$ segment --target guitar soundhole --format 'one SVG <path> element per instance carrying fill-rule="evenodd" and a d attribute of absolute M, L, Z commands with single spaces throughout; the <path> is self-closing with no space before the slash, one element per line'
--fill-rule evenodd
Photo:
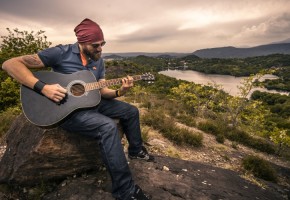
<path fill-rule="evenodd" d="M 83 85 L 79 83 L 75 83 L 77 84 L 72 85 L 70 89 L 71 94 L 75 96 L 81 96 L 85 93 L 85 89 L 84 85 Z"/>

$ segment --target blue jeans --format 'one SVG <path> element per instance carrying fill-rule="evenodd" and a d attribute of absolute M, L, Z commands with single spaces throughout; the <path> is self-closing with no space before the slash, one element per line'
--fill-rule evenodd
<path fill-rule="evenodd" d="M 78 111 L 71 116 L 62 124 L 60 126 L 67 131 L 74 132 L 92 137 L 98 140 L 99 145 L 102 157 L 108 171 L 109 171 L 112 181 L 112 193 L 115 198 L 126 199 L 134 192 L 134 182 L 126 159 L 118 132 L 117 126 L 115 122 L 112 118 L 118 118 L 120 121 L 129 144 L 128 151 L 130 153 L 137 153 L 141 150 L 142 142 L 139 118 L 139 112 L 136 107 L 124 102 L 113 99 L 109 100 L 103 98 L 98 106 L 90 109 Z"/>

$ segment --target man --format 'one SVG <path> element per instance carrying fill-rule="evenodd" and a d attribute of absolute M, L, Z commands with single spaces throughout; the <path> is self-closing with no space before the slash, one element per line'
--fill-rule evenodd
<path fill-rule="evenodd" d="M 102 98 L 98 106 L 89 109 L 76 112 L 67 118 L 60 126 L 66 130 L 90 136 L 98 140 L 103 160 L 110 174 L 112 181 L 112 195 L 117 199 L 139 199 L 146 200 L 151 198 L 147 197 L 138 185 L 135 185 L 126 159 L 115 122 L 110 118 L 119 118 L 129 144 L 128 150 L 129 158 L 134 159 L 140 159 L 148 161 L 153 161 L 154 157 L 149 155 L 142 142 L 139 120 L 139 113 L 137 108 L 124 102 L 119 101 L 114 98 L 124 95 L 133 85 L 132 77 L 128 76 L 122 80 L 122 86 L 117 90 L 106 88 L 100 90 Z M 78 43 L 66 45 L 61 45 L 43 50 L 34 55 L 26 55 L 10 59 L 4 62 L 2 68 L 22 84 L 39 92 L 55 102 L 59 102 L 66 96 L 67 90 L 56 83 L 54 84 L 47 84 L 33 76 L 29 68 L 36 68 L 51 67 L 56 72 L 67 74 L 73 73 L 82 70 L 88 70 L 92 72 L 98 81 L 105 81 L 105 70 L 103 58 L 101 58 L 102 48 L 105 44 L 105 42 L 102 30 L 98 24 L 89 19 L 85 19 L 74 29 Z"/>

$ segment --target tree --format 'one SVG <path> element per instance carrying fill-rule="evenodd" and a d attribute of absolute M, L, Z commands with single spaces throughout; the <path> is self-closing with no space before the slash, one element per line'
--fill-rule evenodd
<path fill-rule="evenodd" d="M 35 33 L 36 32 L 21 31 L 17 29 L 11 30 L 8 27 L 7 30 L 9 34 L 6 36 L 1 36 L 2 41 L 0 45 L 0 59 L 1 65 L 6 60 L 10 58 L 15 57 L 26 54 L 34 54 L 41 50 L 50 46 L 52 43 L 47 41 L 47 37 L 44 35 L 44 31 L 41 30 Z M 5 110 L 10 107 L 15 106 L 19 106 L 19 85 L 16 81 L 11 79 L 6 73 L 0 73 L 0 78 L 1 82 L 0 87 L 0 112 Z"/>
<path fill-rule="evenodd" d="M 181 83 L 176 87 L 172 88 L 171 92 L 177 100 L 181 101 L 194 113 L 202 117 L 213 114 L 215 110 L 219 110 L 219 102 L 221 98 L 221 97 L 225 95 L 225 93 L 218 89 L 214 88 L 211 86 L 203 86 L 198 84 L 192 83 Z"/>
<path fill-rule="evenodd" d="M 25 31 L 21 31 L 17 29 L 11 30 L 8 28 L 5 29 L 10 33 L 6 36 L 1 36 L 2 41 L 0 45 L 0 53 L 1 63 L 2 65 L 3 61 L 8 59 L 14 57 L 26 54 L 32 54 L 36 53 L 40 50 L 47 48 L 51 45 L 51 44 L 52 43 L 47 41 L 47 36 L 43 35 L 46 32 L 41 30 L 36 32 L 32 31 L 31 32 Z"/>
<path fill-rule="evenodd" d="M 261 79 L 261 77 L 265 75 L 265 74 L 272 73 L 272 71 L 266 70 L 264 70 L 255 75 L 252 75 L 244 79 L 243 80 L 243 81 L 239 87 L 239 96 L 234 97 L 228 96 L 224 99 L 224 106 L 227 111 L 229 123 L 235 128 L 242 123 L 247 124 L 258 124 L 264 120 L 265 115 L 269 113 L 262 105 L 263 104 L 259 101 L 249 100 L 249 96 L 253 88 L 257 85 L 257 81 Z"/>
<path fill-rule="evenodd" d="M 270 132 L 270 140 L 274 142 L 274 143 L 278 145 L 278 147 L 277 154 L 280 155 L 284 147 L 290 147 L 290 136 L 288 135 L 287 134 L 287 130 L 283 129 L 280 129 L 276 127 L 274 127 L 273 131 Z"/>
<path fill-rule="evenodd" d="M 5 81 L 1 82 L 0 87 L 1 88 L 0 91 L 0 111 L 3 111 L 9 108 L 10 107 L 19 107 L 20 109 L 19 91 L 19 85 L 16 81 L 11 79 L 11 77 L 8 77 Z"/>

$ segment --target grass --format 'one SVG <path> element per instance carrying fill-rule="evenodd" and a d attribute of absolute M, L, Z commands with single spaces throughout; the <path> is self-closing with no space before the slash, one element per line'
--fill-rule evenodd
<path fill-rule="evenodd" d="M 250 136 L 249 134 L 244 131 L 237 129 L 229 128 L 225 125 L 220 124 L 220 122 L 209 120 L 204 122 L 200 122 L 197 126 L 199 129 L 216 136 L 216 140 L 220 143 L 223 143 L 225 139 L 228 139 L 234 142 L 236 142 L 244 145 L 257 150 L 271 154 L 275 154 L 276 150 L 273 144 L 264 139 Z"/>
<path fill-rule="evenodd" d="M 236 143 L 235 147 L 239 143 L 254 149 L 271 154 L 275 154 L 276 151 L 275 146 L 265 139 L 261 138 L 253 137 L 249 134 L 242 130 L 236 129 L 229 127 L 225 124 L 217 119 L 206 119 L 201 122 L 197 122 L 195 118 L 196 117 L 189 113 L 190 111 L 185 109 L 182 105 L 168 99 L 158 98 L 158 95 L 155 95 L 154 98 L 143 98 L 142 101 L 141 106 L 147 109 L 150 112 L 143 116 L 143 123 L 149 126 L 153 127 L 161 132 L 164 136 L 178 145 L 187 144 L 191 146 L 202 146 L 202 136 L 199 134 L 194 134 L 188 130 L 182 130 L 182 128 L 176 127 L 175 122 L 176 121 L 186 125 L 190 127 L 196 127 L 204 132 L 212 134 L 216 137 L 216 141 L 222 144 L 226 138 Z"/>
<path fill-rule="evenodd" d="M 195 147 L 199 147 L 202 146 L 203 137 L 201 133 L 194 133 L 188 129 L 184 128 L 181 128 L 176 125 L 174 120 L 170 117 L 166 116 L 167 115 L 163 112 L 159 111 L 155 111 L 153 112 L 149 112 L 141 116 L 141 123 L 145 125 L 150 126 L 160 131 L 164 137 L 168 139 L 174 143 L 178 145 L 187 145 Z"/>

